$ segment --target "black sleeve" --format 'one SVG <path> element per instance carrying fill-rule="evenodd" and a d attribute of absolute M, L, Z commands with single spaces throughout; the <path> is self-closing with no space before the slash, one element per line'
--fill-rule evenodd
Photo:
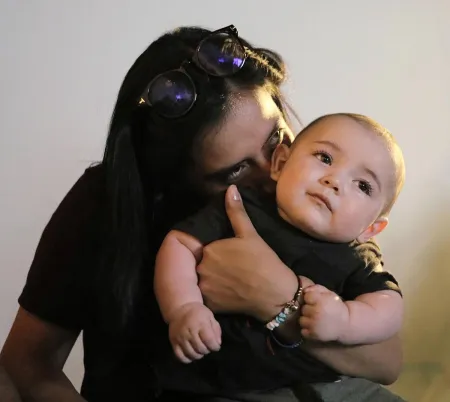
<path fill-rule="evenodd" d="M 345 281 L 342 296 L 344 300 L 353 300 L 360 295 L 385 290 L 392 290 L 401 293 L 398 283 L 394 277 L 388 272 L 383 269 L 383 264 L 381 252 L 377 244 L 373 240 L 366 243 L 355 245 L 353 250 L 355 259 L 357 260 L 357 267 Z"/>
<path fill-rule="evenodd" d="M 200 211 L 174 226 L 173 229 L 189 234 L 198 239 L 202 244 L 206 245 L 214 241 L 232 236 L 232 229 L 225 208 L 225 193 L 220 193 L 209 205 L 202 209 Z"/>
<path fill-rule="evenodd" d="M 97 166 L 89 169 L 85 172 L 68 193 L 53 214 L 42 234 L 23 290 L 19 298 L 19 303 L 22 308 L 42 319 L 64 328 L 72 330 L 79 330 L 83 329 L 84 314 L 86 310 L 84 303 L 86 299 L 85 284 L 85 275 L 86 267 L 76 263 L 80 260 L 79 256 L 85 249 L 83 245 L 87 233 L 91 227 L 93 215 L 97 210 L 96 194 L 102 183 L 101 167 Z"/>

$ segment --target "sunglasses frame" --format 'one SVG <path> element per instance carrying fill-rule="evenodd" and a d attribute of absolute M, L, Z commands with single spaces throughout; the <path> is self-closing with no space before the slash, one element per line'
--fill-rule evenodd
<path fill-rule="evenodd" d="M 186 67 L 191 64 L 193 64 L 199 68 L 203 72 L 209 76 L 218 77 L 226 77 L 234 74 L 242 69 L 247 59 L 246 51 L 246 47 L 239 37 L 237 28 L 233 25 L 230 25 L 212 32 L 200 41 L 192 57 L 183 61 L 179 68 L 174 69 L 158 74 L 149 82 L 140 98 L 138 104 L 141 105 L 145 104 L 153 108 L 153 104 L 149 101 L 149 93 L 152 86 L 160 77 L 165 75 L 170 72 L 180 72 L 187 78 L 193 89 L 193 99 L 190 106 L 183 112 L 174 116 L 169 116 L 156 112 L 165 118 L 174 119 L 182 117 L 190 111 L 194 105 L 197 99 L 197 95 L 196 86 L 190 74 L 186 71 Z M 242 48 L 244 56 L 242 64 L 240 65 L 239 70 L 233 73 L 224 75 L 218 74 L 214 74 L 206 70 L 202 65 L 198 57 L 200 51 L 203 44 L 212 37 L 221 34 L 227 34 L 237 42 Z"/>

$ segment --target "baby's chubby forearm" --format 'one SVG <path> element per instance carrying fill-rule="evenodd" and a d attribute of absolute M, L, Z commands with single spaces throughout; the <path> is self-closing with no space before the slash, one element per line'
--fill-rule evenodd
<path fill-rule="evenodd" d="M 384 341 L 394 336 L 400 329 L 402 325 L 404 308 L 402 296 L 394 291 L 386 290 L 365 294 L 360 296 L 353 301 L 346 301 L 345 304 L 348 310 L 348 316 L 347 321 L 343 327 L 340 335 L 337 342 L 348 345 L 361 344 L 372 344 Z"/>

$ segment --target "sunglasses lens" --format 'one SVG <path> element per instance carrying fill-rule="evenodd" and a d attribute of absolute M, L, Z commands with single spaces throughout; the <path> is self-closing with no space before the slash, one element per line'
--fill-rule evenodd
<path fill-rule="evenodd" d="M 230 35 L 225 33 L 217 34 L 208 37 L 201 42 L 198 49 L 197 58 L 199 64 L 208 74 L 222 77 L 232 75 L 241 69 L 244 64 L 246 58 L 245 53 L 245 49 L 237 39 Z"/>
<path fill-rule="evenodd" d="M 148 101 L 158 114 L 168 118 L 174 118 L 182 116 L 190 110 L 195 101 L 195 87 L 192 81 L 183 71 L 175 70 L 158 75 L 152 82 L 148 90 Z"/>

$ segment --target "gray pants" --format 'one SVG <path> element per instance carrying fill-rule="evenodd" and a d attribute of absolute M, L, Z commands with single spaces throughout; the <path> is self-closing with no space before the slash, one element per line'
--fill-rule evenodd
<path fill-rule="evenodd" d="M 341 381 L 333 383 L 327 383 L 315 384 L 314 386 L 325 402 L 407 402 L 380 385 L 364 379 L 357 378 L 343 377 Z"/>
<path fill-rule="evenodd" d="M 403 399 L 395 395 L 388 390 L 379 385 L 363 379 L 355 378 L 343 377 L 341 381 L 333 383 L 327 383 L 315 384 L 314 387 L 319 393 L 325 402 L 405 402 Z M 236 395 L 230 398 L 209 398 L 204 402 L 302 402 L 291 389 L 286 388 L 270 392 L 258 393 L 254 392 Z"/>

